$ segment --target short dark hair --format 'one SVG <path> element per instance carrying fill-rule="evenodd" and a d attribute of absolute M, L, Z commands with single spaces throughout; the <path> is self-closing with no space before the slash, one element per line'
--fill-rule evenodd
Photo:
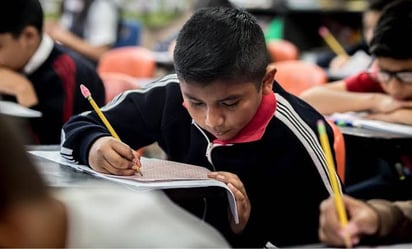
<path fill-rule="evenodd" d="M 372 40 L 370 44 L 370 53 L 377 57 L 385 57 L 404 60 L 405 59 L 412 59 L 412 36 L 406 34 L 412 33 L 412 0 L 396 0 L 385 7 L 378 21 L 376 28 L 375 28 Z"/>
<path fill-rule="evenodd" d="M 39 0 L 8 0 L 2 2 L 0 9 L 0 33 L 11 33 L 14 37 L 18 37 L 26 26 L 34 26 L 38 31 L 40 35 L 43 31 L 43 21 L 44 15 L 42 7 Z"/>
<path fill-rule="evenodd" d="M 175 69 L 179 78 L 189 83 L 207 84 L 218 79 L 250 81 L 257 83 L 261 82 L 266 71 L 266 68 L 269 62 L 269 58 L 263 32 L 256 20 L 256 18 L 246 11 L 241 9 L 220 7 L 213 7 L 196 11 L 184 25 L 179 33 L 174 52 Z"/>

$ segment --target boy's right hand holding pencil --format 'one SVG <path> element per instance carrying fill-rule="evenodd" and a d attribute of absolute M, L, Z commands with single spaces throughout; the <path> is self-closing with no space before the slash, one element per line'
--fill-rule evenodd
<path fill-rule="evenodd" d="M 344 206 L 349 218 L 347 225 L 343 227 L 339 218 L 335 201 L 333 196 L 322 202 L 320 208 L 319 233 L 319 238 L 321 242 L 329 246 L 345 246 L 345 238 L 349 238 L 352 245 L 358 245 L 363 235 L 373 235 L 377 233 L 379 226 L 379 218 L 377 212 L 368 204 L 360 200 L 355 199 L 347 195 L 342 196 Z"/>
<path fill-rule="evenodd" d="M 102 137 L 96 140 L 91 147 L 89 153 L 88 159 L 90 167 L 98 172 L 103 173 L 123 176 L 127 176 L 136 174 L 136 172 L 140 172 L 141 166 L 140 159 L 140 155 L 135 151 L 125 144 L 119 140 L 112 137 L 106 136 L 108 137 Z"/>

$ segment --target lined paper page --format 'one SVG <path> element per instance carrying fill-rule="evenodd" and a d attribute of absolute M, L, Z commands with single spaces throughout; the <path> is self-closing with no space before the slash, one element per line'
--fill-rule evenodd
<path fill-rule="evenodd" d="M 193 180 L 208 179 L 207 174 L 209 170 L 203 167 L 187 164 L 177 162 L 158 159 L 152 158 L 148 158 L 142 157 L 141 160 L 142 168 L 141 166 L 141 171 L 143 175 L 137 174 L 130 176 L 125 177 L 123 176 L 112 176 L 115 178 L 120 178 L 139 181 L 143 181 L 147 182 L 154 181 L 189 180 Z"/>

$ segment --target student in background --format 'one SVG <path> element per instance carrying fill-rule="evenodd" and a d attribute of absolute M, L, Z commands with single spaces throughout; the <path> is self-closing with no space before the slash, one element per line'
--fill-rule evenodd
<path fill-rule="evenodd" d="M 412 11 L 412 7 L 407 0 L 404 4 L 400 5 L 390 4 L 379 20 L 374 32 L 370 47 L 371 54 L 376 57 L 375 62 L 376 67 L 340 81 L 309 89 L 301 94 L 301 97 L 323 114 L 327 115 L 336 112 L 359 111 L 365 111 L 369 112 L 367 118 L 403 124 L 412 124 L 412 48 L 410 45 L 412 42 L 412 38 L 404 36 L 404 34 L 412 31 L 412 16 L 408 16 Z"/>
<path fill-rule="evenodd" d="M 286 92 L 273 80 L 276 69 L 269 66 L 269 58 L 262 29 L 251 14 L 240 8 L 201 8 L 186 22 L 178 35 L 174 55 L 176 74 L 168 75 L 154 82 L 144 89 L 124 92 L 102 110 L 123 142 L 113 138 L 95 112 L 76 116 L 66 123 L 62 132 L 63 141 L 60 153 L 66 158 L 89 166 L 99 172 L 121 175 L 133 175 L 135 162 L 134 150 L 157 141 L 169 160 L 202 166 L 211 170 L 209 177 L 223 182 L 233 191 L 237 204 L 240 222 L 236 224 L 227 209 L 227 203 L 217 199 L 198 197 L 188 208 L 221 231 L 234 247 L 264 247 L 268 241 L 277 246 L 318 242 L 317 233 L 320 202 L 329 196 L 331 189 L 327 176 L 326 162 L 317 135 L 317 121 L 325 119 L 310 106 L 297 97 Z M 327 125 L 327 135 L 333 145 L 333 134 L 331 127 Z M 273 199 L 275 205 L 269 204 L 269 199 Z"/>
<path fill-rule="evenodd" d="M 84 56 L 90 60 L 96 65 L 102 54 L 111 49 L 117 41 L 121 15 L 116 1 L 110 0 L 62 0 L 60 23 L 47 23 L 46 28 L 46 32 L 55 40 Z"/>
<path fill-rule="evenodd" d="M 194 216 L 174 204 L 162 192 L 138 192 L 99 182 L 91 182 L 82 188 L 65 188 L 52 191 L 48 189 L 40 175 L 25 151 L 17 128 L 10 125 L 5 117 L 0 115 L 0 151 L 1 155 L 0 162 L 0 247 L 5 248 L 59 248 L 63 247 L 74 248 L 119 248 L 123 247 L 136 248 L 162 247 L 177 248 L 217 247 L 222 248 L 230 247 L 223 237 L 213 228 Z"/>
<path fill-rule="evenodd" d="M 366 118 L 403 124 L 412 125 L 412 45 L 412 37 L 403 35 L 412 31 L 412 0 L 397 0 L 386 6 L 378 22 L 371 41 L 370 48 L 372 55 L 376 57 L 375 62 L 376 67 L 344 80 L 312 88 L 302 93 L 301 97 L 323 114 L 327 115 L 336 112 L 367 112 Z M 411 152 L 403 152 L 399 157 L 388 160 L 369 147 L 355 147 L 359 145 L 354 143 L 351 149 L 351 158 L 348 158 L 346 169 L 348 173 L 345 180 L 347 193 L 354 197 L 367 199 L 374 198 L 382 198 L 394 200 L 412 199 L 412 178 L 410 173 L 406 174 L 402 172 L 410 172 L 411 160 L 412 156 Z M 397 173 L 397 169 L 401 172 L 401 176 Z"/>
<path fill-rule="evenodd" d="M 234 7 L 230 0 L 194 0 L 196 1 L 192 1 L 192 6 L 188 13 L 183 16 L 184 20 L 186 20 L 197 10 L 201 8 L 218 7 L 230 7 L 228 8 Z M 159 52 L 168 52 L 173 51 L 173 49 L 180 27 L 178 27 L 177 30 L 173 30 L 171 34 L 163 40 L 159 42 L 154 45 L 153 50 Z"/>
<path fill-rule="evenodd" d="M 357 44 L 346 49 L 347 53 L 352 57 L 357 51 L 362 51 L 370 55 L 369 50 L 369 45 L 373 35 L 373 31 L 380 16 L 385 6 L 389 3 L 393 2 L 393 0 L 369 0 L 367 9 L 364 12 L 362 16 L 362 31 L 363 39 Z M 341 55 L 337 57 L 333 52 L 321 53 L 323 54 L 318 55 L 316 63 L 321 66 L 328 69 L 335 70 L 341 68 L 349 61 L 351 57 Z"/>
<path fill-rule="evenodd" d="M 43 33 L 43 11 L 38 0 L 17 0 L 3 2 L 0 12 L 0 93 L 3 99 L 17 102 L 38 111 L 42 112 L 42 117 L 29 120 L 29 130 L 34 137 L 30 139 L 30 143 L 50 144 L 60 144 L 60 131 L 64 122 L 68 120 L 70 116 L 90 109 L 90 104 L 82 96 L 79 87 L 81 83 L 86 85 L 94 94 L 94 98 L 99 105 L 103 105 L 105 98 L 105 90 L 102 82 L 92 65 L 80 56 L 64 50 L 61 46 L 54 43 L 52 39 Z"/>
<path fill-rule="evenodd" d="M 320 220 L 319 237 L 322 243 L 331 246 L 344 246 L 344 240 L 345 236 L 349 236 L 354 246 L 360 243 L 369 244 L 403 243 L 412 241 L 412 200 L 405 201 L 391 202 L 386 200 L 378 199 L 370 200 L 366 202 L 344 195 L 343 197 L 344 205 L 349 217 L 348 225 L 344 229 L 340 224 L 335 202 L 333 197 L 328 198 L 327 200 L 323 201 L 320 207 L 321 211 Z"/>

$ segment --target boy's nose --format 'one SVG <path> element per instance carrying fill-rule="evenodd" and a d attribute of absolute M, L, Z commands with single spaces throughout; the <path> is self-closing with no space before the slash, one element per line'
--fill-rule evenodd
<path fill-rule="evenodd" d="M 205 121 L 206 125 L 213 128 L 213 127 L 217 127 L 222 125 L 224 121 L 223 115 L 217 110 L 214 108 L 208 108 L 206 115 L 206 119 Z"/>

